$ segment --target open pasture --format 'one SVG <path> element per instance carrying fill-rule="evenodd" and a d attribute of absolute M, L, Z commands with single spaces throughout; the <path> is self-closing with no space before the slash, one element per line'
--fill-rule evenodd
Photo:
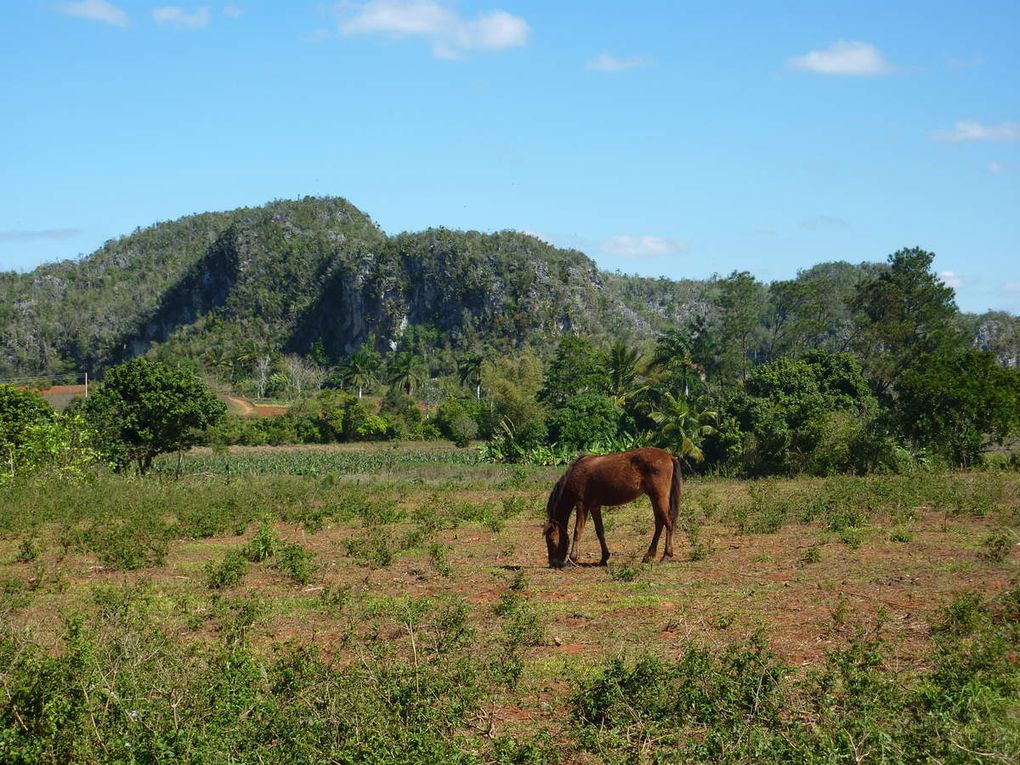
<path fill-rule="evenodd" d="M 195 761 L 233 757 L 235 761 L 752 762 L 763 756 L 812 761 L 1009 761 L 1018 751 L 1018 668 L 1020 477 L 1013 472 L 748 481 L 696 478 L 687 480 L 673 563 L 641 565 L 653 523 L 647 499 L 605 512 L 611 564 L 598 567 L 598 544 L 589 523 L 579 566 L 550 570 L 542 537 L 546 496 L 562 469 L 478 464 L 475 451 L 407 443 L 397 447 L 252 448 L 188 454 L 176 479 L 174 459 L 149 479 L 103 476 L 91 485 L 25 484 L 5 490 L 0 527 L 0 760 L 27 761 Z"/>

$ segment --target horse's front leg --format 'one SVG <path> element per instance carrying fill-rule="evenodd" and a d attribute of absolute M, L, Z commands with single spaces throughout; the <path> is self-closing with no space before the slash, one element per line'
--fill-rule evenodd
<path fill-rule="evenodd" d="M 571 550 L 569 556 L 569 562 L 576 563 L 578 558 L 578 554 L 579 542 L 583 532 L 587 517 L 587 507 L 582 503 L 577 508 L 575 519 L 575 523 L 574 532 Z"/>
<path fill-rule="evenodd" d="M 610 554 L 605 537 L 603 522 L 600 506 L 591 507 L 591 512 L 593 519 L 597 536 L 601 547 L 601 556 L 600 565 L 603 566 L 607 565 Z"/>

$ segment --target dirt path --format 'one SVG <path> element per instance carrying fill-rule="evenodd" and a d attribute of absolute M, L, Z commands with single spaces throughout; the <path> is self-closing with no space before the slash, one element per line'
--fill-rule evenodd
<path fill-rule="evenodd" d="M 226 399 L 237 406 L 242 410 L 239 414 L 246 417 L 256 415 L 256 408 L 249 402 L 241 398 L 233 396 L 227 396 Z"/>

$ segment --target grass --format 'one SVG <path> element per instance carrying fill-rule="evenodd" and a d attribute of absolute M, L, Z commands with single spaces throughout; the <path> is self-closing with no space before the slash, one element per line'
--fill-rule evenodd
<path fill-rule="evenodd" d="M 545 498 L 559 470 L 471 464 L 466 452 L 415 444 L 400 446 L 188 454 L 182 479 L 101 476 L 89 485 L 21 484 L 0 495 L 0 762 L 85 762 L 174 760 L 297 762 L 638 762 L 879 761 L 980 761 L 965 750 L 992 753 L 987 761 L 1015 761 L 1020 751 L 1018 641 L 1020 476 L 1010 473 L 755 481 L 688 480 L 673 563 L 640 564 L 653 527 L 647 501 L 605 511 L 611 565 L 598 568 L 599 549 L 591 525 L 581 545 L 580 567 L 548 569 L 541 529 Z"/>

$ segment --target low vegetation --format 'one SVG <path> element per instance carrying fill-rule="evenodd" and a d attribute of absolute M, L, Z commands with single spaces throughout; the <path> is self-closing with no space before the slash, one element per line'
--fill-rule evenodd
<path fill-rule="evenodd" d="M 463 464 L 456 449 L 412 445 L 305 450 L 257 456 L 261 469 L 243 473 L 249 454 L 186 454 L 180 470 L 140 477 L 104 473 L 81 485 L 41 478 L 0 487 L 0 670 L 0 760 L 17 763 L 188 760 L 520 763 L 573 762 L 925 762 L 1012 761 L 1019 755 L 1020 599 L 1016 529 L 1020 526 L 1020 480 L 1012 471 L 738 481 L 718 478 L 688 480 L 675 563 L 638 564 L 650 532 L 652 512 L 645 501 L 606 513 L 607 536 L 614 555 L 607 570 L 593 565 L 598 545 L 586 538 L 579 567 L 549 570 L 540 533 L 546 495 L 559 468 Z M 386 478 L 365 479 L 387 463 Z M 224 469 L 196 469 L 213 459 Z"/>

